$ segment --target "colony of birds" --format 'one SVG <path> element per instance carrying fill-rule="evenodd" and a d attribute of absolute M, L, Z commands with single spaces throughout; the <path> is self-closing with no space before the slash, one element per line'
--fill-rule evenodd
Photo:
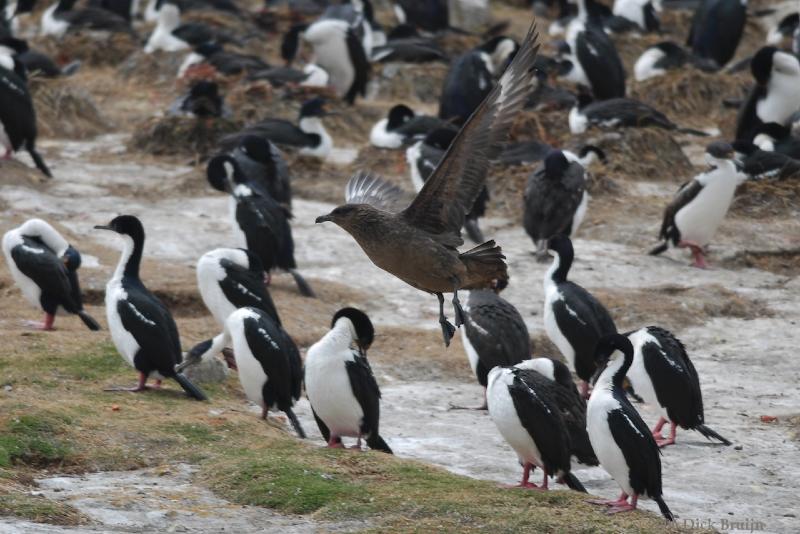
<path fill-rule="evenodd" d="M 343 186 L 345 203 L 315 221 L 332 222 L 351 235 L 376 267 L 439 300 L 439 324 L 445 346 L 459 329 L 469 362 L 486 395 L 483 405 L 524 468 L 520 488 L 547 489 L 550 477 L 576 491 L 587 491 L 571 470 L 572 460 L 605 468 L 623 491 L 618 500 L 599 501 L 611 514 L 635 509 L 639 498 L 655 499 L 665 519 L 674 517 L 662 498 L 661 447 L 675 443 L 677 427 L 693 430 L 724 445 L 731 443 L 705 425 L 700 380 L 684 345 L 671 332 L 653 325 L 621 334 L 608 311 L 596 297 L 567 278 L 575 255 L 571 239 L 590 208 L 591 167 L 621 156 L 592 144 L 553 146 L 533 133 L 509 140 L 515 121 L 524 113 L 557 109 L 573 135 L 654 127 L 705 141 L 707 169 L 684 184 L 665 208 L 654 256 L 673 246 L 691 251 L 694 268 L 707 268 L 706 253 L 742 182 L 765 181 L 789 185 L 800 173 L 800 4 L 789 1 L 755 13 L 742 0 L 615 1 L 611 8 L 596 0 L 533 2 L 528 33 L 516 40 L 499 25 L 480 35 L 488 16 L 485 8 L 461 16 L 471 29 L 458 28 L 452 20 L 459 1 L 394 1 L 394 26 L 381 25 L 376 14 L 385 2 L 268 1 L 258 15 L 269 29 L 239 31 L 238 26 L 180 21 L 184 12 L 223 13 L 231 20 L 251 20 L 257 15 L 233 0 L 88 1 L 61 0 L 48 7 L 24 0 L 4 3 L 0 43 L 0 136 L 7 158 L 24 148 L 42 173 L 57 180 L 36 148 L 36 113 L 27 80 L 29 76 L 67 77 L 82 66 L 32 49 L 25 38 L 120 32 L 141 43 L 144 53 L 184 56 L 175 75 L 191 83 L 165 114 L 189 121 L 211 121 L 231 116 L 219 81 L 233 76 L 236 84 L 265 82 L 301 103 L 297 123 L 269 116 L 215 139 L 216 152 L 203 163 L 209 185 L 229 197 L 232 224 L 239 248 L 220 248 L 204 254 L 197 263 L 197 288 L 222 332 L 184 352 L 173 316 L 139 277 L 146 227 L 136 216 L 123 214 L 96 229 L 118 233 L 125 246 L 104 294 L 108 328 L 117 351 L 139 374 L 137 393 L 171 378 L 193 399 L 208 400 L 201 387 L 185 377 L 184 370 L 217 355 L 238 372 L 246 396 L 264 410 L 284 411 L 300 438 L 307 437 L 292 407 L 305 391 L 328 447 L 343 447 L 342 438 L 364 439 L 368 448 L 392 453 L 380 430 L 380 390 L 366 357 L 376 332 L 367 314 L 352 306 L 335 313 L 328 332 L 302 356 L 269 293 L 271 271 L 290 272 L 302 296 L 316 297 L 295 261 L 292 231 L 292 161 L 319 160 L 324 164 L 336 142 L 324 125 L 329 101 L 341 99 L 355 110 L 370 93 L 372 70 L 392 64 L 448 64 L 436 116 L 419 114 L 400 101 L 370 130 L 369 144 L 386 151 L 405 151 L 410 188 L 382 179 L 382 168 L 363 168 Z M 484 237 L 479 221 L 491 208 L 491 175 L 519 165 L 534 165 L 522 196 L 523 222 L 539 260 L 552 263 L 544 278 L 544 329 L 564 360 L 532 356 L 529 333 L 519 312 L 499 294 L 511 286 L 501 244 Z M 7 266 L 26 300 L 46 314 L 40 329 L 52 330 L 57 310 L 78 315 L 91 331 L 102 328 L 83 308 L 78 276 L 81 254 L 44 220 L 32 219 L 4 234 L 3 247 Z M 733 136 L 676 124 L 659 110 L 628 95 L 630 76 L 639 82 L 689 70 L 712 76 L 743 70 L 752 72 L 749 95 L 730 104 L 737 117 Z M 661 14 L 683 10 L 693 12 L 685 42 L 663 41 L 648 47 L 626 74 L 616 41 L 658 33 Z M 750 17 L 769 15 L 774 22 L 766 45 L 742 62 L 730 65 Z M 265 38 L 279 43 L 281 66 L 238 51 L 247 40 Z M 478 46 L 451 55 L 440 42 L 452 35 L 484 39 Z M 662 417 L 651 431 L 628 398 L 658 406 Z M 528 479 L 537 466 L 544 472 L 540 487 Z M 444 294 L 452 294 L 452 323 L 447 317 Z M 474 245 L 463 249 L 462 228 Z"/>

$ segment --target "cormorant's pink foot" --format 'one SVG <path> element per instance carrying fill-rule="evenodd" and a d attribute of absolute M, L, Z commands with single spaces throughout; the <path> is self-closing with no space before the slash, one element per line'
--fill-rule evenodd
<path fill-rule="evenodd" d="M 585 501 L 588 503 L 597 505 L 610 506 L 614 506 L 618 505 L 627 504 L 628 495 L 623 492 L 617 500 L 596 499 L 592 499 Z"/>
<path fill-rule="evenodd" d="M 590 394 L 589 389 L 589 383 L 586 381 L 582 380 L 580 384 L 580 391 L 581 397 L 585 400 L 589 399 Z"/>
<path fill-rule="evenodd" d="M 332 436 L 331 437 L 328 442 L 327 447 L 330 448 L 334 448 L 343 449 L 345 448 L 341 440 L 341 438 Z"/>
<path fill-rule="evenodd" d="M 632 511 L 636 509 L 636 507 L 630 504 L 626 503 L 619 505 L 615 505 L 609 508 L 606 513 L 610 515 L 613 514 L 627 512 Z"/>

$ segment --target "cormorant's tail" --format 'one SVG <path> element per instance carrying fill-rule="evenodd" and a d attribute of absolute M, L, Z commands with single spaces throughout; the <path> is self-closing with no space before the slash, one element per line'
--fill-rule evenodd
<path fill-rule="evenodd" d="M 376 433 L 372 433 L 366 440 L 367 445 L 373 450 L 384 452 L 389 454 L 393 454 L 392 450 L 380 435 Z"/>
<path fill-rule="evenodd" d="M 715 439 L 727 446 L 730 446 L 732 443 L 727 439 L 723 437 L 709 427 L 703 424 L 696 426 L 695 429 L 708 439 Z"/>
<path fill-rule="evenodd" d="M 44 174 L 48 177 L 52 179 L 52 174 L 48 167 L 41 156 L 36 149 L 34 144 L 32 142 L 27 144 L 26 148 L 33 160 L 37 168 Z"/>
<path fill-rule="evenodd" d="M 562 474 L 561 481 L 568 486 L 571 490 L 587 493 L 587 491 L 580 481 L 570 472 Z"/>
<path fill-rule="evenodd" d="M 313 290 L 309 284 L 305 280 L 301 274 L 295 269 L 289 269 L 289 273 L 292 275 L 300 293 L 304 296 L 307 297 L 315 298 L 316 296 Z"/>
<path fill-rule="evenodd" d="M 661 243 L 653 248 L 647 253 L 650 255 L 658 255 L 664 252 L 668 249 L 668 244 L 666 240 Z"/>
<path fill-rule="evenodd" d="M 674 521 L 674 517 L 672 513 L 664 501 L 662 496 L 657 497 L 652 498 L 658 505 L 663 516 L 669 521 Z"/>
<path fill-rule="evenodd" d="M 466 289 L 490 288 L 496 280 L 506 282 L 508 279 L 507 266 L 505 262 L 505 258 L 500 247 L 496 245 L 495 241 L 491 240 L 461 254 L 460 258 L 466 267 L 468 274 L 466 282 L 462 287 Z"/>
<path fill-rule="evenodd" d="M 464 228 L 468 236 L 473 242 L 477 243 L 481 243 L 484 241 L 484 237 L 479 227 L 477 218 L 466 218 L 464 222 Z"/>
<path fill-rule="evenodd" d="M 83 310 L 79 310 L 77 314 L 88 328 L 93 331 L 97 331 L 101 329 L 100 325 L 96 320 Z"/>
<path fill-rule="evenodd" d="M 189 396 L 197 400 L 208 400 L 205 394 L 187 378 L 181 373 L 176 373 L 173 377 Z"/>
<path fill-rule="evenodd" d="M 289 419 L 296 432 L 301 439 L 306 439 L 307 435 L 301 425 L 299 420 L 293 411 L 290 407 L 283 410 Z"/>

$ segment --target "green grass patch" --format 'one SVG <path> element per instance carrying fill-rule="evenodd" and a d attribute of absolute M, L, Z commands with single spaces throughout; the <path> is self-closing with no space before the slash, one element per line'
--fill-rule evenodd
<path fill-rule="evenodd" d="M 8 516 L 35 522 L 62 525 L 79 525 L 87 521 L 75 508 L 65 504 L 50 500 L 42 496 L 36 496 L 20 492 L 0 493 L 0 517 Z"/>
<path fill-rule="evenodd" d="M 13 464 L 22 464 L 38 467 L 42 467 L 62 463 L 67 459 L 71 451 L 69 445 L 63 441 L 59 435 L 64 424 L 70 422 L 69 418 L 47 413 L 23 415 L 10 419 L 0 430 L 0 467 L 7 467 Z"/>
<path fill-rule="evenodd" d="M 213 429 L 207 425 L 196 423 L 185 423 L 181 424 L 176 424 L 168 425 L 165 430 L 174 432 L 181 435 L 189 442 L 195 444 L 205 444 L 213 442 L 220 441 L 222 437 L 214 433 Z"/>

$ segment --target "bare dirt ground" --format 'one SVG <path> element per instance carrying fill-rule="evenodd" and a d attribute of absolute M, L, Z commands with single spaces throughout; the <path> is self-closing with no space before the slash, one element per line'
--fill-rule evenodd
<path fill-rule="evenodd" d="M 678 444 L 663 451 L 665 499 L 680 519 L 749 519 L 761 521 L 773 532 L 795 532 L 800 453 L 796 431 L 787 423 L 798 411 L 796 348 L 800 342 L 800 282 L 796 258 L 754 269 L 741 265 L 743 250 L 766 251 L 797 248 L 800 225 L 793 216 L 756 221 L 737 217 L 727 220 L 710 254 L 716 268 L 704 272 L 687 267 L 688 257 L 676 251 L 658 259 L 642 254 L 657 226 L 659 217 L 625 216 L 608 197 L 590 204 L 590 222 L 576 241 L 576 263 L 570 276 L 606 301 L 622 331 L 654 323 L 673 330 L 686 342 L 702 380 L 708 425 L 735 442 L 735 447 L 714 446 L 695 433 L 681 431 Z M 322 303 L 296 296 L 289 276 L 277 275 L 273 293 L 292 333 L 304 349 L 322 334 L 329 316 L 339 305 L 354 304 L 366 310 L 378 326 L 378 339 L 370 355 L 383 388 L 382 432 L 397 454 L 438 464 L 460 474 L 510 483 L 520 474 L 514 455 L 502 441 L 486 413 L 448 410 L 450 405 L 478 404 L 482 392 L 472 378 L 458 340 L 446 351 L 439 338 L 436 301 L 377 270 L 343 231 L 331 225 L 313 225 L 313 219 L 333 206 L 326 202 L 297 200 L 293 225 L 300 269 L 320 291 Z M 231 244 L 226 199 L 210 190 L 191 196 L 165 195 L 140 201 L 129 189 L 155 188 L 188 169 L 166 164 L 138 163 L 136 155 L 123 152 L 120 136 L 106 136 L 90 143 L 48 142 L 42 145 L 59 178 L 39 189 L 11 184 L 0 188 L 0 199 L 7 206 L 4 227 L 35 214 L 58 222 L 86 254 L 81 278 L 92 302 L 101 303 L 102 288 L 118 257 L 110 238 L 89 229 L 123 211 L 140 215 L 148 230 L 143 279 L 172 303 L 187 345 L 216 333 L 194 291 L 193 262 L 212 247 Z M 486 233 L 501 243 L 508 257 L 512 283 L 504 295 L 521 310 L 535 343 L 534 355 L 555 355 L 543 335 L 541 278 L 547 266 L 533 261 L 531 243 L 519 226 L 504 218 L 490 218 L 484 222 Z M 578 468 L 575 472 L 593 493 L 610 496 L 616 493 L 615 483 L 599 468 Z M 646 183 L 625 195 L 665 200 L 672 186 Z M 30 315 L 4 272 L 2 302 Z M 316 430 L 306 402 L 302 401 L 298 412 L 307 429 Z M 118 157 L 92 164 L 94 153 L 118 153 Z M 651 407 L 642 406 L 643 417 L 652 424 L 658 418 Z M 133 513 L 128 519 L 145 527 L 151 519 Z M 63 329 L 77 328 L 73 318 L 59 319 Z M 74 502 L 82 512 L 89 504 L 73 495 Z M 762 423 L 761 415 L 777 416 L 776 423 Z M 178 486 L 186 483 L 184 473 L 173 481 Z M 106 527 L 119 527 L 97 516 Z"/>

